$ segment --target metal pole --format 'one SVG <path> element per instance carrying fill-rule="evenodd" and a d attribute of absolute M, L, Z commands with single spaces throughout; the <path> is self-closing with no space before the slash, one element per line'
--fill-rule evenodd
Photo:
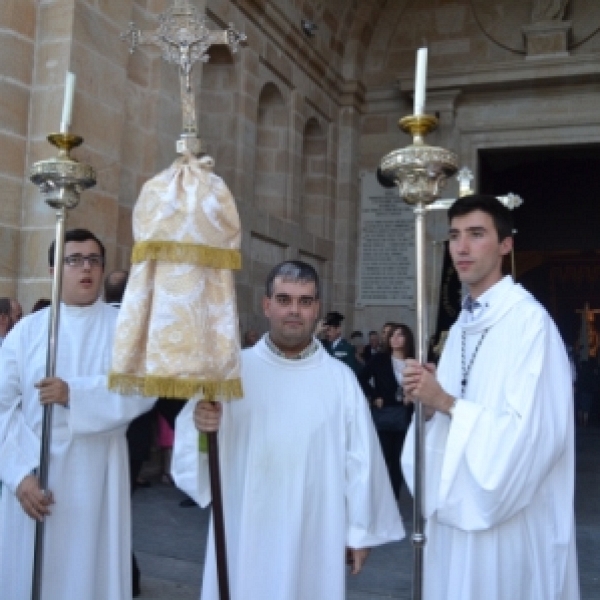
<path fill-rule="evenodd" d="M 415 404 L 415 419 L 414 432 L 415 436 L 414 453 L 415 472 L 414 479 L 413 530 L 412 541 L 414 550 L 413 573 L 413 600 L 421 600 L 423 584 L 423 560 L 424 548 L 426 541 L 424 533 L 424 523 L 422 507 L 422 501 L 424 458 L 423 443 L 424 436 L 423 427 L 423 406 L 418 400 Z M 427 363 L 427 311 L 425 278 L 426 274 L 425 265 L 426 261 L 425 234 L 426 208 L 424 202 L 419 202 L 414 208 L 415 220 L 416 286 L 417 338 L 417 359 L 422 365 Z"/>
<path fill-rule="evenodd" d="M 49 319 L 48 339 L 45 377 L 54 377 L 56 372 L 56 363 L 62 282 L 64 255 L 64 245 L 67 209 L 63 206 L 56 211 L 56 228 L 52 298 Z M 41 490 L 48 492 L 48 480 L 50 447 L 52 426 L 52 404 L 43 406 L 43 416 L 39 468 L 37 472 Z M 32 600 L 40 600 L 41 596 L 44 530 L 45 520 L 36 521 L 35 533 L 32 590 Z"/>
<path fill-rule="evenodd" d="M 52 297 L 48 328 L 48 339 L 45 377 L 54 377 L 56 372 L 59 318 L 61 297 L 67 211 L 78 206 L 81 192 L 96 184 L 94 168 L 70 158 L 70 150 L 80 145 L 83 141 L 82 137 L 67 133 L 55 133 L 48 136 L 47 140 L 59 150 L 59 156 L 35 163 L 30 170 L 30 180 L 39 187 L 48 205 L 56 210 L 56 227 Z M 48 477 L 52 424 L 52 405 L 45 405 L 43 409 L 39 467 L 37 472 L 40 488 L 43 492 L 48 492 Z M 44 530 L 44 521 L 36 521 L 32 578 L 31 600 L 40 600 L 41 594 Z"/>
<path fill-rule="evenodd" d="M 413 145 L 391 152 L 382 159 L 380 169 L 383 175 L 398 184 L 400 197 L 414 207 L 415 221 L 417 340 L 417 360 L 424 365 L 427 361 L 427 344 L 428 340 L 425 262 L 426 262 L 425 227 L 426 207 L 434 202 L 438 197 L 445 180 L 457 170 L 457 156 L 446 149 L 425 145 L 424 136 L 435 129 L 438 122 L 436 118 L 430 115 L 413 115 L 399 119 L 400 128 L 413 136 Z M 413 600 L 421 600 L 423 595 L 423 576 L 425 538 L 422 506 L 423 500 L 423 477 L 425 467 L 423 408 L 417 397 L 415 401 L 414 436 L 414 479 L 413 486 L 414 508 L 414 519 L 412 540 L 414 549 L 413 590 Z"/>

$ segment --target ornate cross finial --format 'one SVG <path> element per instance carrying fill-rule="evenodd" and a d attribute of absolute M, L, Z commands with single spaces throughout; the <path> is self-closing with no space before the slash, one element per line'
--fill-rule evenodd
<path fill-rule="evenodd" d="M 140 31 L 132 21 L 127 31 L 121 34 L 121 39 L 130 43 L 129 49 L 132 54 L 139 45 L 156 45 L 161 49 L 163 60 L 179 66 L 183 123 L 180 138 L 177 142 L 177 153 L 190 152 L 196 154 L 201 151 L 201 142 L 198 136 L 194 93 L 191 74 L 193 65 L 198 61 L 207 62 L 209 58 L 207 52 L 212 45 L 228 45 L 233 53 L 237 52 L 239 45 L 247 40 L 246 35 L 234 29 L 233 24 L 229 24 L 229 29 L 220 31 L 212 31 L 207 28 L 205 17 L 187 0 L 174 0 L 173 5 L 158 16 L 160 23 L 156 31 L 150 32 Z"/>

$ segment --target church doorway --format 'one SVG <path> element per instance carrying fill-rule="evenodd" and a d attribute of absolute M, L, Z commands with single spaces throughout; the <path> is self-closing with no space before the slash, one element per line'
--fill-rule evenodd
<path fill-rule="evenodd" d="M 521 196 L 525 202 L 514 213 L 516 233 L 515 240 L 515 255 L 516 277 L 547 309 L 556 322 L 566 343 L 576 346 L 582 321 L 581 311 L 587 302 L 591 309 L 600 309 L 600 145 L 521 148 L 481 150 L 479 154 L 479 179 L 481 192 L 499 195 L 512 192 Z M 600 332 L 600 313 L 594 313 L 595 330 Z"/>
<path fill-rule="evenodd" d="M 556 147 L 482 150 L 479 155 L 480 185 L 481 192 L 501 195 L 512 192 L 521 196 L 525 202 L 515 210 L 515 263 L 516 279 L 544 305 L 555 321 L 565 342 L 570 349 L 577 372 L 576 400 L 578 423 L 583 425 L 600 423 L 600 373 L 598 366 L 600 339 L 600 144 Z"/>

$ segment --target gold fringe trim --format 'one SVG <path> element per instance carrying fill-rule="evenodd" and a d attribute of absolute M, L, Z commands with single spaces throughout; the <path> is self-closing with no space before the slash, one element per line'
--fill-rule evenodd
<path fill-rule="evenodd" d="M 242 398 L 243 394 L 241 382 L 239 378 L 227 380 L 218 380 L 184 379 L 172 377 L 142 376 L 111 372 L 109 376 L 108 386 L 110 390 L 127 395 L 142 395 L 148 397 L 158 397 L 176 400 L 187 400 L 201 392 L 206 400 L 229 400 Z"/>
<path fill-rule="evenodd" d="M 188 263 L 218 269 L 241 270 L 242 263 L 240 250 L 225 249 L 199 244 L 165 241 L 144 241 L 135 243 L 132 252 L 131 262 L 135 264 L 148 260 L 156 260 L 174 263 Z"/>

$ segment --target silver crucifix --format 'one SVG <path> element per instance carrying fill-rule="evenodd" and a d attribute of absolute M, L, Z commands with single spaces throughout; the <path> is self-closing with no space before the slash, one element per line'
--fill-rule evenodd
<path fill-rule="evenodd" d="M 149 32 L 141 31 L 131 22 L 127 31 L 120 36 L 122 40 L 129 41 L 131 54 L 135 51 L 138 45 L 149 44 L 158 46 L 161 50 L 163 59 L 179 66 L 183 124 L 181 134 L 176 146 L 177 152 L 182 154 L 186 152 L 197 154 L 201 151 L 201 142 L 198 137 L 194 90 L 192 83 L 192 66 L 198 61 L 207 62 L 209 58 L 207 52 L 212 45 L 228 45 L 233 53 L 237 52 L 239 45 L 247 40 L 246 35 L 237 31 L 230 22 L 228 30 L 212 31 L 207 28 L 205 17 L 187 0 L 174 0 L 173 5 L 158 16 L 160 23 L 156 31 Z"/>

